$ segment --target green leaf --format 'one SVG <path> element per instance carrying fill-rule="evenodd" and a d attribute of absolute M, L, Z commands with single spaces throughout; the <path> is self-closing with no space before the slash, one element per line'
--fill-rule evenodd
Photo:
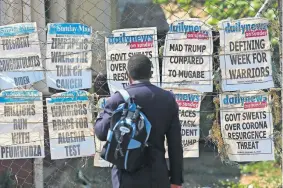
<path fill-rule="evenodd" d="M 236 5 L 241 6 L 249 5 L 248 4 L 248 2 L 246 1 L 237 1 Z"/>
<path fill-rule="evenodd" d="M 169 2 L 169 0 L 153 0 L 153 3 L 160 4 L 165 4 Z"/>
<path fill-rule="evenodd" d="M 219 20 L 216 19 L 212 17 L 211 17 L 207 20 L 208 24 L 213 25 L 217 25 L 219 21 Z"/>
<path fill-rule="evenodd" d="M 192 0 L 177 0 L 177 3 L 184 5 L 188 5 L 191 1 Z"/>

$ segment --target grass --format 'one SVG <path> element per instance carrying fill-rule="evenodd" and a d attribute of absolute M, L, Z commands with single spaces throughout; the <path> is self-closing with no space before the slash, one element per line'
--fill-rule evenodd
<path fill-rule="evenodd" d="M 239 182 L 237 183 L 229 181 L 221 181 L 220 183 L 220 187 L 231 188 L 278 188 L 282 186 L 282 174 L 280 165 L 274 161 L 266 161 L 264 162 L 258 162 L 240 166 L 242 176 L 241 177 Z"/>

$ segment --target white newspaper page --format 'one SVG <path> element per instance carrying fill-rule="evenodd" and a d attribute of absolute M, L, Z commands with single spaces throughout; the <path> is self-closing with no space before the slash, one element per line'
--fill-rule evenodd
<path fill-rule="evenodd" d="M 44 79 L 44 75 L 43 71 L 41 55 L 36 23 L 34 22 L 32 23 L 22 23 L 14 24 L 10 25 L 0 26 L 0 83 L 0 89 L 6 89 L 19 88 L 23 86 L 30 85 L 34 83 Z"/>
<path fill-rule="evenodd" d="M 202 94 L 200 92 L 189 90 L 167 89 L 172 91 L 175 97 L 177 103 L 179 107 L 179 118 L 181 125 L 182 144 L 183 150 L 183 157 L 186 158 L 195 158 L 199 157 L 199 141 L 200 129 L 199 125 L 200 121 L 200 106 L 202 98 Z M 165 155 L 168 157 L 168 147 L 167 140 L 165 141 L 166 151 L 167 151 Z"/>
<path fill-rule="evenodd" d="M 73 91 L 71 90 L 86 89 L 91 88 L 92 74 L 90 69 L 92 61 L 91 41 L 92 33 L 92 28 L 86 25 L 78 23 L 51 23 L 47 25 L 48 29 L 47 38 L 46 66 L 47 72 L 47 86 L 58 90 Z"/>
<path fill-rule="evenodd" d="M 5 90 L 0 95 L 0 160 L 9 159 L 39 158 L 44 158 L 45 155 L 44 150 L 44 138 L 43 115 L 43 108 L 42 93 L 38 91 L 34 90 Z"/>
<path fill-rule="evenodd" d="M 274 87 L 272 75 L 271 56 L 268 26 L 268 20 L 263 18 L 244 18 L 246 19 L 234 20 L 224 20 L 219 23 L 220 33 L 220 64 L 222 79 L 222 91 L 249 91 Z"/>
<path fill-rule="evenodd" d="M 179 20 L 172 23 L 169 27 L 169 31 L 167 34 L 164 47 L 163 58 L 163 62 L 162 87 L 164 88 L 168 87 L 173 88 L 187 88 L 199 91 L 200 92 L 212 92 L 213 88 L 213 76 L 212 78 L 213 66 L 212 62 L 213 44 L 212 31 L 210 27 L 200 20 L 198 19 L 190 19 L 188 20 Z"/>
<path fill-rule="evenodd" d="M 259 91 L 250 91 L 252 92 L 238 93 L 224 93 L 220 95 L 220 103 L 221 131 L 224 142 L 227 146 L 228 150 L 227 152 L 230 160 L 239 162 L 262 161 L 274 160 L 273 124 L 272 115 L 270 104 L 270 97 L 267 93 Z"/>
<path fill-rule="evenodd" d="M 92 121 L 92 114 L 89 109 L 90 107 L 89 105 L 88 92 L 77 90 L 79 91 L 71 91 L 52 95 L 51 98 L 47 99 L 48 124 L 49 132 L 50 145 L 51 155 L 51 159 L 55 159 L 74 158 L 86 156 L 93 156 L 95 153 L 94 137 L 94 133 Z"/>
<path fill-rule="evenodd" d="M 156 27 L 151 27 L 147 28 L 123 29 L 118 30 L 114 30 L 110 36 L 105 38 L 106 58 L 106 62 L 108 85 L 109 89 L 111 94 L 112 94 L 118 90 L 124 88 L 129 84 L 128 77 L 126 71 L 127 67 L 128 59 L 135 54 L 143 54 L 147 56 L 151 60 L 152 64 L 152 74 L 151 83 L 155 85 L 160 86 L 160 78 L 158 56 L 157 31 Z"/>

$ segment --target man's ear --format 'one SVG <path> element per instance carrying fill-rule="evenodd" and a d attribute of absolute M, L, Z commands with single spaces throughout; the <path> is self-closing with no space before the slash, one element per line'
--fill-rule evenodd
<path fill-rule="evenodd" d="M 133 82 L 133 81 L 129 73 L 128 72 L 127 70 L 126 73 L 128 77 L 129 83 L 132 84 Z"/>
<path fill-rule="evenodd" d="M 153 75 L 153 71 L 151 71 L 150 78 L 154 78 L 152 77 Z M 151 61 L 151 68 L 153 68 L 153 64 L 151 60 L 150 63 Z"/>

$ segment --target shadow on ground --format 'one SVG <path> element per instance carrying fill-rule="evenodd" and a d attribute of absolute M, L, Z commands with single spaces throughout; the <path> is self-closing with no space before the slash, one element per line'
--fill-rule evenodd
<path fill-rule="evenodd" d="M 82 161 L 82 159 L 73 159 L 66 161 L 62 160 L 60 165 L 57 161 L 57 165 L 50 166 L 49 169 L 52 168 L 55 170 L 51 173 L 49 173 L 49 177 L 44 178 L 46 183 L 45 187 L 54 188 L 70 188 L 74 187 L 79 188 L 111 188 L 111 181 L 110 168 L 99 168 L 93 167 L 93 159 L 89 158 L 88 160 Z M 213 188 L 217 186 L 213 185 L 217 183 L 221 180 L 228 180 L 235 181 L 239 180 L 240 175 L 240 171 L 236 166 L 232 166 L 223 164 L 217 156 L 217 150 L 211 147 L 205 146 L 200 142 L 200 158 L 194 158 L 184 159 L 184 173 L 185 183 L 182 187 L 187 188 L 209 187 Z M 79 170 L 81 170 L 81 174 L 78 174 Z M 47 171 L 45 171 L 45 175 L 47 175 Z"/>
<path fill-rule="evenodd" d="M 221 162 L 219 158 L 215 149 L 211 147 L 204 146 L 204 144 L 200 144 L 200 158 L 194 158 L 184 159 L 184 169 L 185 185 L 182 187 L 188 188 L 209 187 L 213 188 L 217 186 L 214 185 L 220 182 L 219 181 L 228 179 L 236 182 L 240 179 L 240 169 L 236 166 L 226 165 Z"/>

